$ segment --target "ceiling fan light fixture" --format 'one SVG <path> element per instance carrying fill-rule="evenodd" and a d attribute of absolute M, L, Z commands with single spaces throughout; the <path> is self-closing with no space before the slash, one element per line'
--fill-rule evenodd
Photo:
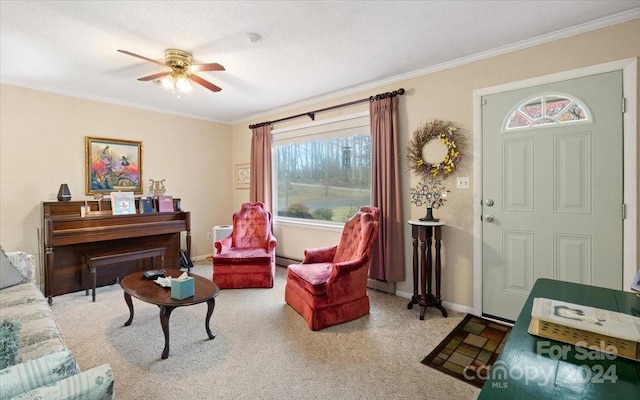
<path fill-rule="evenodd" d="M 160 81 L 163 87 L 167 89 L 173 89 L 176 83 L 176 79 L 173 74 L 169 75 L 168 75 L 162 79 Z"/>
<path fill-rule="evenodd" d="M 161 85 L 166 89 L 171 90 L 179 99 L 179 93 L 184 92 L 190 92 L 192 89 L 191 81 L 213 92 L 219 92 L 221 88 L 193 73 L 195 72 L 206 71 L 225 71 L 224 67 L 217 63 L 192 64 L 192 55 L 185 51 L 177 49 L 167 49 L 165 52 L 165 59 L 164 63 L 124 50 L 118 50 L 119 52 L 157 64 L 171 69 L 169 71 L 157 73 L 137 79 L 140 81 L 152 81 L 157 84 Z"/>
<path fill-rule="evenodd" d="M 176 76 L 175 81 L 175 86 L 179 91 L 184 92 L 189 92 L 193 89 L 192 88 L 189 78 L 185 74 L 181 73 Z"/>

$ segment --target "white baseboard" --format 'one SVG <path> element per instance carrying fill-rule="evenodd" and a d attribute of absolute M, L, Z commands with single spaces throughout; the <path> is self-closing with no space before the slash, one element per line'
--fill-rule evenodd
<path fill-rule="evenodd" d="M 374 279 L 368 278 L 367 283 L 367 287 L 373 289 L 384 292 L 392 294 L 396 293 L 396 286 L 395 282 L 391 281 L 381 281 Z"/>
<path fill-rule="evenodd" d="M 192 257 L 192 261 L 200 261 L 205 260 L 209 257 L 212 257 L 212 255 L 210 254 L 206 255 L 204 255 Z"/>
<path fill-rule="evenodd" d="M 298 264 L 302 262 L 302 260 L 279 255 L 276 254 L 275 258 L 276 264 L 277 265 L 285 267 L 292 264 Z"/>

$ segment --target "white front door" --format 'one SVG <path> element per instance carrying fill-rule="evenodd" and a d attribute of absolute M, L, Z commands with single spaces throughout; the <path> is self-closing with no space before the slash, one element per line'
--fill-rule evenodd
<path fill-rule="evenodd" d="M 482 314 L 509 320 L 516 319 L 536 279 L 543 277 L 618 289 L 622 289 L 622 231 L 623 182 L 622 71 L 601 74 L 482 97 L 483 154 L 482 177 L 483 258 L 482 263 Z"/>

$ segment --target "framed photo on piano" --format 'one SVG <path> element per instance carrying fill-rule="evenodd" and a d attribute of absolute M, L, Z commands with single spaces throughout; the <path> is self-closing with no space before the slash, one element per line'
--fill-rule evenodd
<path fill-rule="evenodd" d="M 142 142 L 136 141 L 89 137 L 85 137 L 85 168 L 86 180 L 85 191 L 87 195 L 120 191 L 132 192 L 136 194 L 142 194 Z"/>

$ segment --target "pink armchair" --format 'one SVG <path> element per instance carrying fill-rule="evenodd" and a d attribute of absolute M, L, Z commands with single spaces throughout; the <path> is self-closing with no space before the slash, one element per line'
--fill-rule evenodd
<path fill-rule="evenodd" d="M 375 207 L 363 207 L 345 223 L 339 244 L 330 247 L 315 249 L 306 249 L 303 263 L 288 266 L 284 300 L 303 317 L 314 331 L 359 318 L 369 313 L 369 300 L 367 292 L 367 279 L 370 262 L 371 250 L 377 237 L 379 225 L 379 210 Z"/>
<path fill-rule="evenodd" d="M 240 212 L 234 213 L 232 233 L 227 237 L 215 242 L 217 253 L 213 258 L 213 281 L 221 288 L 272 288 L 275 270 L 275 250 L 277 241 L 271 232 L 272 213 L 264 209 L 264 203 L 243 203 Z"/>

